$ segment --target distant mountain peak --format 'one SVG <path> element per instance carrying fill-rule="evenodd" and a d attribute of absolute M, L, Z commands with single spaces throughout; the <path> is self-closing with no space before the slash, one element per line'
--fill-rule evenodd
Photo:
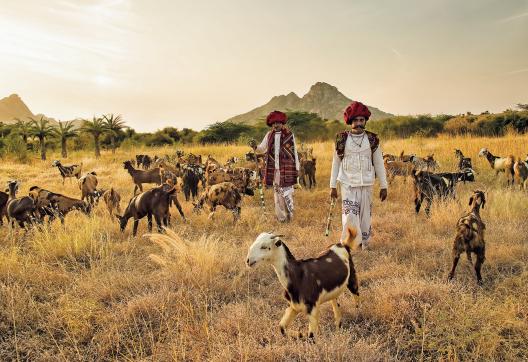
<path fill-rule="evenodd" d="M 343 111 L 352 101 L 338 90 L 338 88 L 325 82 L 316 82 L 302 98 L 291 92 L 286 95 L 273 96 L 269 102 L 246 113 L 228 119 L 228 121 L 239 123 L 255 124 L 270 112 L 274 110 L 290 111 L 302 111 L 314 113 L 318 113 L 323 119 L 342 119 Z M 384 112 L 373 106 L 368 106 L 372 113 L 371 120 L 380 119 L 392 116 L 391 114 Z"/>

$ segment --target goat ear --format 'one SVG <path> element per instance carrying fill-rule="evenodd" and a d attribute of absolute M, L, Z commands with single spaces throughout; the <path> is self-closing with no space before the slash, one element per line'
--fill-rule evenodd
<path fill-rule="evenodd" d="M 469 206 L 471 206 L 473 202 L 473 196 L 471 196 L 469 202 Z"/>
<path fill-rule="evenodd" d="M 278 247 L 282 245 L 282 241 L 280 239 L 276 241 L 275 242 L 275 246 Z"/>

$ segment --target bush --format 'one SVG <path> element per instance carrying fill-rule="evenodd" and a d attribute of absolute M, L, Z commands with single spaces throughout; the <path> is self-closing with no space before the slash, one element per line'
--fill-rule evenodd
<path fill-rule="evenodd" d="M 15 135 L 12 135 L 6 139 L 5 144 L 5 148 L 7 152 L 15 156 L 19 163 L 27 163 L 29 160 L 29 156 L 26 145 L 21 138 Z"/>

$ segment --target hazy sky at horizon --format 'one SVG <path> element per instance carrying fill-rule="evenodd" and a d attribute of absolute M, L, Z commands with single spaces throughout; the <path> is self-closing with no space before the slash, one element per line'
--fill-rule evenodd
<path fill-rule="evenodd" d="M 372 1 L 329 0 L 325 1 L 270 0 L 266 1 L 229 0 L 221 1 L 142 1 L 120 0 L 90 1 L 53 0 L 46 1 L 30 0 L 22 1 L 0 0 L 0 98 L 17 92 L 33 112 L 64 120 L 106 113 L 121 113 L 128 124 L 139 131 L 153 130 L 167 126 L 199 128 L 250 110 L 267 102 L 273 96 L 293 91 L 302 97 L 317 80 L 333 84 L 348 97 L 396 114 L 481 112 L 487 110 L 494 112 L 509 108 L 520 102 L 528 103 L 528 0 L 495 1 L 490 0 Z"/>

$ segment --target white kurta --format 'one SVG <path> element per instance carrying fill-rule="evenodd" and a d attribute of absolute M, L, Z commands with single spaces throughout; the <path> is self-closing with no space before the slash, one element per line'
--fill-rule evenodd
<path fill-rule="evenodd" d="M 355 241 L 357 245 L 361 244 L 363 248 L 367 248 L 371 233 L 371 224 L 372 190 L 376 176 L 379 179 L 381 188 L 387 188 L 387 183 L 386 174 L 383 161 L 381 146 L 372 154 L 367 135 L 364 133 L 360 135 L 349 134 L 345 145 L 344 156 L 342 160 L 338 157 L 337 152 L 334 152 L 330 183 L 330 188 L 335 188 L 338 181 L 341 185 L 342 207 L 342 221 L 343 229 L 341 239 L 342 241 L 346 236 L 346 229 L 347 225 L 354 226 L 358 231 L 358 236 Z"/>
<path fill-rule="evenodd" d="M 275 169 L 273 186 L 274 190 L 275 211 L 277 218 L 280 222 L 283 222 L 291 220 L 293 216 L 294 207 L 293 196 L 294 190 L 293 186 L 285 187 L 280 187 L 280 168 L 279 157 L 281 141 L 281 131 L 274 133 L 274 149 Z M 268 138 L 270 133 L 275 131 L 269 131 L 264 137 L 263 141 L 256 147 L 256 152 L 261 153 L 267 152 L 268 146 Z M 296 170 L 299 171 L 300 167 L 295 139 L 294 135 L 293 138 Z"/>

